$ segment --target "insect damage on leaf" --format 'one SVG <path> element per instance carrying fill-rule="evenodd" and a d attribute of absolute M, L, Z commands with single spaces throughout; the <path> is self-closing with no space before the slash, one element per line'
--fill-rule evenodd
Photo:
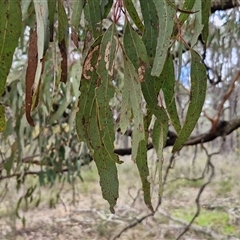
<path fill-rule="evenodd" d="M 88 54 L 84 62 L 83 67 L 82 73 L 84 78 L 88 80 L 91 79 L 91 75 L 90 77 L 87 72 L 90 72 L 88 71 L 93 72 L 94 70 L 94 66 L 93 68 L 91 61 L 92 63 L 92 58 L 94 53 L 99 50 L 99 45 L 98 45 L 94 47 Z"/>
<path fill-rule="evenodd" d="M 26 108 L 26 116 L 28 123 L 32 126 L 34 126 L 34 123 L 31 115 L 33 90 L 34 81 L 37 67 L 38 61 L 37 39 L 37 33 L 35 29 L 30 35 L 30 40 L 28 54 L 28 66 L 26 72 L 26 80 L 25 78 L 26 90 L 25 100 Z"/>
<path fill-rule="evenodd" d="M 145 75 L 146 71 L 146 63 L 144 62 L 140 59 L 140 65 L 137 70 L 138 74 L 138 79 L 140 82 L 144 82 Z"/>

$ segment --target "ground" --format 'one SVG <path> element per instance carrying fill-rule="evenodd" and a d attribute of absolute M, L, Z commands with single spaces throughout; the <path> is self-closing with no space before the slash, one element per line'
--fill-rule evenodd
<path fill-rule="evenodd" d="M 208 179 L 210 172 L 206 174 L 205 178 L 197 181 L 189 181 L 184 178 L 195 178 L 200 177 L 207 160 L 206 154 L 199 149 L 194 165 L 192 163 L 193 157 L 193 149 L 189 148 L 176 157 L 173 167 L 170 169 L 161 205 L 155 215 L 147 218 L 140 223 L 120 233 L 125 227 L 135 224 L 136 220 L 150 213 L 143 201 L 141 186 L 136 166 L 128 157 L 123 157 L 124 163 L 118 167 L 120 183 L 119 199 L 114 214 L 110 214 L 108 203 L 102 199 L 97 171 L 94 163 L 82 168 L 83 183 L 79 178 L 74 186 L 67 183 L 42 187 L 40 194 L 38 179 L 33 177 L 28 178 L 25 185 L 36 184 L 37 189 L 32 200 L 27 206 L 23 199 L 19 205 L 18 218 L 15 211 L 19 198 L 25 194 L 26 189 L 20 189 L 17 193 L 15 181 L 8 181 L 8 191 L 5 196 L 1 195 L 0 214 L 0 239 L 27 239 L 47 239 L 52 240 L 59 239 L 122 239 L 126 240 L 143 239 L 176 239 L 194 215 L 197 208 L 195 200 L 201 187 Z M 200 214 L 195 220 L 191 229 L 181 239 L 235 239 L 240 238 L 240 224 L 237 219 L 231 217 L 229 211 L 240 208 L 239 155 L 227 152 L 213 157 L 212 162 L 215 167 L 215 174 L 213 180 L 204 190 L 200 198 Z M 154 154 L 149 151 L 149 164 L 151 173 L 153 173 L 155 164 Z M 169 162 L 170 152 L 167 148 L 165 152 L 164 167 L 164 174 Z M 152 189 L 153 203 L 156 207 L 157 193 L 157 186 Z M 1 182 L 2 193 L 6 186 L 6 182 Z M 56 194 L 61 189 L 58 199 Z M 154 181 L 152 176 L 149 181 Z M 38 201 L 40 195 L 42 200 Z"/>

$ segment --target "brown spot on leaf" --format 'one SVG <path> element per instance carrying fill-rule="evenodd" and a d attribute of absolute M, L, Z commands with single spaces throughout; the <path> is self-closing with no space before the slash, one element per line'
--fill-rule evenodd
<path fill-rule="evenodd" d="M 146 69 L 146 63 L 144 62 L 140 59 L 140 66 L 138 68 L 138 78 L 140 82 L 144 82 L 144 80 Z"/>

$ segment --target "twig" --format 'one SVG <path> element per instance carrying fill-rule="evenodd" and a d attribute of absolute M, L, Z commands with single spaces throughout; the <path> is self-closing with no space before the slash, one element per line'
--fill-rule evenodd
<path fill-rule="evenodd" d="M 205 188 L 211 181 L 215 173 L 215 169 L 214 166 L 211 161 L 211 157 L 214 155 L 219 153 L 220 152 L 215 152 L 211 154 L 209 154 L 207 150 L 202 143 L 202 148 L 203 148 L 207 156 L 207 162 L 206 167 L 207 165 L 209 170 L 210 168 L 211 170 L 211 172 L 207 182 L 203 184 L 199 190 L 199 191 L 195 200 L 196 205 L 197 209 L 195 214 L 192 219 L 181 234 L 178 236 L 176 240 L 178 240 L 188 231 L 192 224 L 198 216 L 200 213 L 200 208 L 201 210 L 200 203 L 200 199 L 201 195 L 203 192 Z M 206 173 L 205 169 L 207 169 L 205 166 L 204 172 L 202 173 Z"/>
<path fill-rule="evenodd" d="M 134 227 L 138 224 L 140 223 L 147 218 L 154 215 L 154 213 L 149 213 L 151 214 L 145 215 L 144 216 L 140 218 L 136 218 L 135 221 L 134 221 L 122 229 L 119 233 L 114 236 L 111 240 L 115 240 L 121 236 L 123 232 L 127 231 L 129 229 Z"/>
<path fill-rule="evenodd" d="M 141 222 L 149 217 L 154 216 L 154 214 L 155 214 L 157 210 L 158 212 L 159 207 L 161 204 L 161 196 L 159 196 L 158 203 L 154 211 L 149 214 L 145 215 L 140 218 L 137 218 L 136 216 L 135 221 L 134 221 L 122 229 L 121 231 L 111 238 L 111 240 L 115 240 L 121 236 L 123 232 L 124 232 L 130 229 L 131 228 L 132 228 L 141 223 Z"/>
<path fill-rule="evenodd" d="M 20 172 L 4 176 L 0 176 L 0 180 L 7 179 L 14 177 L 19 177 L 23 176 L 24 177 L 28 175 L 37 175 L 42 171 L 27 171 L 25 172 Z M 68 170 L 70 169 L 66 168 L 58 171 L 55 172 L 58 173 L 62 173 L 70 171 Z"/>
<path fill-rule="evenodd" d="M 230 239 L 225 236 L 218 233 L 211 229 L 199 226 L 195 224 L 192 224 L 190 227 L 192 230 L 198 232 L 211 236 L 212 238 L 220 240 L 220 239 L 224 240 L 225 239 Z M 182 225 L 187 226 L 189 225 L 189 223 L 185 221 L 174 217 L 170 215 L 165 211 L 161 209 L 161 211 L 159 208 L 158 212 L 165 217 L 169 219 Z M 239 240 L 238 238 L 232 237 L 231 236 L 231 240 Z"/>

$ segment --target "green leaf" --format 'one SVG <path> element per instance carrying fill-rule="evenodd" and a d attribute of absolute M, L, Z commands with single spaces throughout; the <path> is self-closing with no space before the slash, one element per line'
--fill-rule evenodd
<path fill-rule="evenodd" d="M 61 43 L 68 35 L 69 28 L 68 23 L 67 15 L 65 9 L 61 0 L 58 0 L 58 42 Z"/>
<path fill-rule="evenodd" d="M 159 106 L 158 102 L 158 98 L 157 98 L 161 87 L 162 87 L 163 82 L 161 78 L 159 77 L 154 77 L 150 75 L 150 69 L 147 69 L 145 76 L 145 80 L 142 84 L 142 92 L 144 96 L 145 100 L 147 104 L 147 108 L 151 110 L 151 111 L 155 116 L 158 119 L 164 124 L 168 124 L 168 117 L 165 109 L 161 106 Z M 158 84 L 155 83 L 157 82 Z"/>
<path fill-rule="evenodd" d="M 194 14 L 195 15 L 194 26 L 194 31 L 191 41 L 191 45 L 192 47 L 197 43 L 199 35 L 201 34 L 203 28 L 202 19 L 202 12 L 201 14 L 202 8 L 202 1 L 196 1 L 194 5 L 194 9 L 197 11 L 199 11 Z"/>
<path fill-rule="evenodd" d="M 132 159 L 135 160 L 137 153 L 138 145 L 140 141 L 144 139 L 144 131 L 143 114 L 141 105 L 142 99 L 141 83 L 144 79 L 146 69 L 149 65 L 149 62 L 146 50 L 142 40 L 128 23 L 125 28 L 125 32 L 123 40 L 124 45 L 124 49 L 126 53 L 126 58 L 124 55 L 124 67 L 125 73 L 124 84 L 124 88 L 128 89 L 122 91 L 128 91 L 130 101 L 134 118 L 134 126 L 132 142 Z"/>
<path fill-rule="evenodd" d="M 160 28 L 157 40 L 157 44 L 155 57 L 152 68 L 151 75 L 155 76 L 159 76 L 161 74 L 165 61 L 168 51 L 169 46 L 170 48 L 171 41 L 171 37 L 173 29 L 174 23 L 174 17 L 176 13 L 175 9 L 174 9 L 168 4 L 167 0 L 154 0 L 154 2 L 156 6 L 157 12 L 159 19 L 159 28 Z"/>
<path fill-rule="evenodd" d="M 7 1 L 0 1 L 0 7 L 1 11 L 0 20 L 0 72 L 0 97 L 4 93 L 6 81 L 12 64 L 13 55 L 16 48 L 18 44 L 18 40 L 21 34 L 22 24 L 22 14 L 21 10 L 20 1 L 5 0 Z"/>
<path fill-rule="evenodd" d="M 92 108 L 92 110 L 90 118 L 90 125 L 88 126 L 89 134 L 91 138 L 92 147 L 94 150 L 93 158 L 96 164 L 100 178 L 100 184 L 102 192 L 103 198 L 109 202 L 111 212 L 114 213 L 114 207 L 116 204 L 118 196 L 119 180 L 118 182 L 117 170 L 115 162 L 109 157 L 109 153 L 102 146 L 103 144 L 101 131 L 99 127 L 98 111 L 98 107 L 94 101 Z"/>
<path fill-rule="evenodd" d="M 202 38 L 205 43 L 207 42 L 209 31 L 209 18 L 211 11 L 211 0 L 202 0 L 202 8 L 201 12 L 202 16 L 202 21 L 203 27 L 202 34 Z"/>
<path fill-rule="evenodd" d="M 189 11 L 193 9 L 194 3 L 197 1 L 195 0 L 185 0 L 184 4 L 182 8 L 182 10 L 186 10 Z M 179 19 L 178 17 L 180 25 L 182 26 L 184 23 L 188 18 L 190 13 L 189 14 L 185 13 L 181 13 L 179 16 Z"/>
<path fill-rule="evenodd" d="M 167 124 L 163 124 L 157 119 L 156 119 L 153 130 L 152 139 L 153 145 L 157 155 L 158 161 L 159 182 L 159 196 L 162 197 L 163 193 L 162 172 L 163 156 L 163 149 L 165 145 L 167 137 L 168 131 L 168 126 Z"/>
<path fill-rule="evenodd" d="M 111 211 L 114 212 L 113 206 L 115 206 L 118 196 L 118 184 L 117 171 L 115 163 L 109 155 L 108 151 L 106 151 L 102 138 L 102 134 L 99 123 L 99 107 L 104 107 L 96 104 L 95 90 L 98 84 L 99 77 L 97 73 L 95 68 L 99 60 L 100 44 L 102 37 L 99 37 L 94 43 L 89 50 L 84 62 L 83 67 L 83 77 L 81 81 L 81 85 L 80 89 L 81 93 L 79 100 L 79 110 L 76 117 L 76 126 L 78 135 L 81 140 L 86 142 L 88 147 L 91 151 L 99 173 L 100 179 L 100 183 L 102 191 L 103 197 L 105 199 L 109 202 Z M 110 31 L 107 35 L 112 32 Z"/>
<path fill-rule="evenodd" d="M 191 80 L 190 101 L 186 117 L 183 128 L 180 132 L 178 137 L 173 147 L 172 153 L 180 150 L 189 137 L 193 130 L 200 116 L 205 99 L 207 84 L 207 78 L 205 65 L 201 63 L 201 57 L 193 50 L 191 50 Z"/>
<path fill-rule="evenodd" d="M 163 92 L 166 105 L 166 108 L 170 118 L 173 126 L 175 129 L 177 133 L 179 133 L 181 129 L 181 126 L 175 101 L 175 90 L 174 92 L 175 86 L 175 82 L 174 67 L 172 57 L 168 54 L 163 70 L 160 76 L 160 77 L 164 83 L 162 87 Z"/>
<path fill-rule="evenodd" d="M 181 27 L 183 25 L 188 18 L 190 13 L 187 13 L 181 12 L 178 18 L 178 23 Z M 194 6 L 195 0 L 185 0 L 184 4 L 182 8 L 183 10 L 187 10 L 188 11 L 192 10 L 193 6 Z M 173 32 L 173 36 L 177 36 L 179 29 L 178 31 L 178 26 L 176 25 L 175 24 Z"/>
<path fill-rule="evenodd" d="M 113 23 L 107 30 L 103 36 L 102 41 L 100 47 L 99 56 L 100 60 L 99 60 L 97 68 L 97 72 L 100 78 L 98 81 L 100 82 L 100 86 L 96 88 L 96 102 L 98 110 L 99 127 L 102 135 L 103 146 L 108 153 L 109 157 L 114 161 L 119 162 L 117 155 L 113 153 L 113 152 L 115 136 L 113 118 L 113 114 L 110 108 L 109 104 L 110 100 L 114 97 L 114 89 L 112 85 L 113 78 L 114 64 L 115 56 L 118 44 L 117 31 L 116 27 Z"/>
<path fill-rule="evenodd" d="M 43 69 L 44 63 L 43 59 L 46 51 L 48 47 L 49 39 L 49 34 L 48 29 L 49 31 L 48 20 L 48 2 L 47 0 L 37 1 L 39 0 L 34 0 L 34 6 L 36 15 L 37 27 L 37 43 L 38 57 L 37 68 L 34 81 L 33 89 L 34 91 L 32 101 L 32 110 L 36 105 L 38 97 L 40 80 Z"/>
<path fill-rule="evenodd" d="M 156 7 L 153 0 L 147 0 L 149 1 L 144 0 L 140 0 L 140 4 L 144 22 L 145 30 L 143 34 L 143 38 L 142 38 L 146 48 L 150 63 L 151 66 L 153 62 L 155 55 L 157 43 L 156 38 L 157 40 L 159 29 L 159 21 L 157 13 Z"/>
<path fill-rule="evenodd" d="M 78 136 L 80 141 L 85 141 L 89 149 L 93 152 L 93 149 L 91 143 L 91 138 L 89 134 L 88 128 L 90 124 L 90 118 L 92 109 L 95 99 L 95 89 L 97 85 L 97 81 L 98 77 L 95 67 L 98 59 L 99 53 L 99 47 L 102 37 L 99 37 L 92 45 L 89 50 L 84 60 L 82 71 L 82 76 L 80 90 L 81 94 L 79 98 L 79 102 L 78 107 L 81 110 L 77 112 L 76 117 L 76 128 Z"/>
<path fill-rule="evenodd" d="M 72 13 L 71 20 L 71 24 L 74 28 L 77 32 L 80 24 L 80 21 L 83 9 L 84 1 L 85 0 L 80 0 L 76 1 L 73 1 Z"/>
<path fill-rule="evenodd" d="M 54 34 L 54 22 L 55 18 L 54 20 L 56 9 L 56 1 L 58 0 L 50 0 L 52 1 L 48 1 L 48 7 L 49 17 L 48 15 L 49 21 L 49 28 L 50 34 L 49 38 L 50 42 L 53 42 Z"/>
<path fill-rule="evenodd" d="M 87 0 L 85 5 L 84 10 L 85 17 L 89 24 L 88 26 L 94 39 L 95 39 L 101 35 L 102 33 L 102 24 L 101 9 L 99 3 L 99 1 Z"/>
<path fill-rule="evenodd" d="M 130 121 L 131 123 L 132 111 L 130 101 L 130 96 L 129 89 L 126 87 L 125 86 L 122 90 L 122 99 L 120 113 L 120 118 L 119 127 L 124 134 L 129 126 Z"/>
<path fill-rule="evenodd" d="M 136 162 L 141 179 L 142 183 L 142 189 L 144 193 L 144 201 L 147 206 L 152 212 L 154 211 L 152 206 L 151 199 L 150 188 L 150 184 L 148 180 L 149 174 L 148 164 L 147 159 L 147 153 L 146 149 L 147 141 L 143 140 L 141 141 L 140 141 L 137 154 Z"/>
<path fill-rule="evenodd" d="M 5 129 L 6 125 L 5 114 L 5 110 L 4 106 L 0 104 L 0 132 L 3 132 Z"/>
<path fill-rule="evenodd" d="M 155 54 L 157 44 L 156 40 L 158 36 L 158 30 L 159 30 L 158 26 L 159 22 L 157 13 L 155 5 L 153 0 L 146 1 L 140 0 L 140 3 L 144 21 L 145 29 L 142 40 L 137 35 L 137 37 L 133 35 L 135 40 L 133 41 L 143 41 L 143 47 L 145 45 L 149 60 L 149 65 L 151 66 L 153 62 Z M 152 113 L 159 119 L 161 119 L 161 122 L 167 124 L 168 118 L 166 113 L 163 107 L 158 107 L 158 101 L 157 97 L 159 93 L 161 85 L 159 85 L 159 89 L 156 89 L 154 82 L 156 81 L 160 81 L 160 79 L 156 77 L 151 76 L 150 73 L 151 70 L 149 66 L 145 71 L 144 81 L 142 83 L 142 92 L 146 101 L 148 110 L 151 109 Z M 138 51 L 136 47 L 131 47 Z M 132 57 L 132 51 L 131 54 Z"/>
<path fill-rule="evenodd" d="M 101 0 L 101 10 L 102 18 L 107 18 L 108 15 L 111 9 L 113 4 L 113 0 Z"/>
<path fill-rule="evenodd" d="M 133 161 L 135 161 L 137 154 L 139 142 L 145 138 L 144 127 L 143 119 L 142 102 L 142 97 L 141 84 L 138 78 L 136 71 L 132 63 L 128 58 L 127 56 L 124 56 L 124 69 L 125 73 L 124 80 L 124 88 L 127 88 L 127 90 L 129 94 L 129 98 L 131 103 L 132 111 L 134 118 L 134 126 L 132 140 L 132 157 Z M 146 146 L 145 149 L 146 151 Z"/>
<path fill-rule="evenodd" d="M 149 66 L 149 61 L 144 43 L 138 35 L 132 28 L 130 24 L 126 24 L 125 31 L 123 39 L 124 49 L 126 53 L 126 54 L 134 66 L 139 75 L 139 81 L 143 81 L 144 76 L 146 68 Z"/>
<path fill-rule="evenodd" d="M 124 6 L 125 6 L 128 12 L 134 23 L 141 32 L 145 31 L 144 30 L 144 26 L 136 10 L 136 8 L 133 3 L 132 0 L 125 0 L 124 2 Z"/>

